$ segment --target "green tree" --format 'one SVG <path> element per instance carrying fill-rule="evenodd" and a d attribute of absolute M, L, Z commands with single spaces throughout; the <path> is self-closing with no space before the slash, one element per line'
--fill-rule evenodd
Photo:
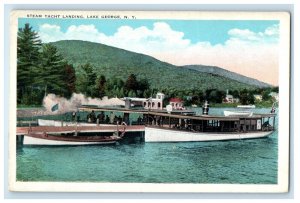
<path fill-rule="evenodd" d="M 271 89 L 266 89 L 262 91 L 262 98 L 265 102 L 266 101 L 271 99 L 271 96 L 269 94 L 271 93 Z"/>
<path fill-rule="evenodd" d="M 67 92 L 65 78 L 65 65 L 66 63 L 63 58 L 58 52 L 56 47 L 50 44 L 46 44 L 42 46 L 42 50 L 41 54 L 39 68 L 35 70 L 37 70 L 35 79 L 34 83 L 39 86 L 42 86 L 44 89 L 44 93 L 45 97 L 48 93 L 53 93 L 63 95 Z"/>
<path fill-rule="evenodd" d="M 35 78 L 35 70 L 39 63 L 39 52 L 41 45 L 41 41 L 38 36 L 37 32 L 33 31 L 28 22 L 24 27 L 19 29 L 17 39 L 17 99 L 18 103 L 22 103 L 23 96 L 27 95 L 29 98 L 33 88 L 32 84 Z"/>
<path fill-rule="evenodd" d="M 97 89 L 99 97 L 101 98 L 105 96 L 106 88 L 106 81 L 107 83 L 105 76 L 103 75 L 101 75 L 98 80 L 97 83 Z"/>
<path fill-rule="evenodd" d="M 239 92 L 238 90 L 232 90 L 234 91 L 229 91 L 229 95 L 230 94 L 235 98 L 239 98 L 240 93 Z"/>
<path fill-rule="evenodd" d="M 72 65 L 66 64 L 65 67 L 65 71 L 64 80 L 66 84 L 67 89 L 66 94 L 66 95 L 64 96 L 69 97 L 73 94 L 72 93 L 76 92 L 76 76 L 74 68 Z"/>
<path fill-rule="evenodd" d="M 132 74 L 131 73 L 125 83 L 125 89 L 128 93 L 128 95 L 130 91 L 132 91 L 136 92 L 138 86 L 138 82 L 136 76 L 137 75 Z"/>
<path fill-rule="evenodd" d="M 244 90 L 240 91 L 240 100 L 241 104 L 246 105 L 250 104 L 254 104 L 255 99 L 253 93 L 247 90 L 248 89 L 242 89 Z"/>
<path fill-rule="evenodd" d="M 150 85 L 147 79 L 146 78 L 142 78 L 142 79 L 138 81 L 137 86 L 137 94 L 138 92 L 137 96 L 142 97 L 143 97 L 145 91 L 149 89 L 150 87 Z"/>
<path fill-rule="evenodd" d="M 223 91 L 215 89 L 210 89 L 206 91 L 206 100 L 207 98 L 209 102 L 216 103 L 222 103 L 222 102 L 226 95 L 225 91 Z"/>
<path fill-rule="evenodd" d="M 97 93 L 96 82 L 97 76 L 92 65 L 89 63 L 82 65 L 79 66 L 78 71 L 76 75 L 77 79 L 76 83 L 76 87 L 77 91 L 78 91 L 85 94 L 86 96 L 93 97 L 98 96 Z"/>

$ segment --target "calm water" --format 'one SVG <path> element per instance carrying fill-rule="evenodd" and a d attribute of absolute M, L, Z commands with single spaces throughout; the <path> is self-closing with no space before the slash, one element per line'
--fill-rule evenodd
<path fill-rule="evenodd" d="M 18 147 L 17 152 L 17 180 L 22 181 L 77 181 L 100 182 L 120 182 L 165 183 L 250 183 L 277 184 L 277 130 L 269 138 L 218 142 L 199 142 L 177 143 L 150 143 L 122 144 L 115 146 L 88 146 L 66 147 Z M 219 114 L 225 109 L 211 109 L 210 113 L 215 114 Z M 269 112 L 270 109 L 257 109 L 254 111 L 263 112 Z"/>

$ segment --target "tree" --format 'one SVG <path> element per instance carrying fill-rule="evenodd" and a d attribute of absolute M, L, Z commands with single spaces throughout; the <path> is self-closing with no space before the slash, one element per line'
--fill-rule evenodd
<path fill-rule="evenodd" d="M 144 79 L 139 80 L 137 84 L 138 95 L 136 96 L 143 97 L 145 91 L 149 89 L 150 85 L 147 79 L 146 78 L 142 78 Z"/>
<path fill-rule="evenodd" d="M 76 89 L 80 92 L 84 93 L 87 96 L 93 97 L 97 96 L 96 79 L 97 77 L 93 67 L 91 64 L 88 63 L 80 66 L 79 65 L 78 71 L 76 75 L 77 79 L 76 84 Z"/>
<path fill-rule="evenodd" d="M 246 105 L 250 104 L 254 104 L 255 99 L 253 93 L 248 91 L 247 89 L 242 89 L 244 90 L 240 91 L 240 100 L 241 104 Z"/>
<path fill-rule="evenodd" d="M 238 90 L 232 90 L 234 91 L 229 91 L 229 95 L 230 94 L 235 98 L 239 98 L 240 93 L 239 92 Z"/>
<path fill-rule="evenodd" d="M 29 95 L 32 94 L 28 91 L 32 91 L 32 84 L 35 78 L 35 70 L 39 63 L 39 52 L 41 45 L 41 41 L 37 33 L 33 31 L 28 22 L 24 27 L 19 29 L 17 39 L 17 90 L 18 94 L 17 95 L 17 100 L 20 104 L 24 95 Z M 25 94 L 25 90 L 27 93 Z"/>
<path fill-rule="evenodd" d="M 222 103 L 222 102 L 226 95 L 225 91 L 223 91 L 215 89 L 208 89 L 210 90 L 206 90 L 205 96 L 205 100 L 206 98 L 209 102 L 216 103 Z"/>
<path fill-rule="evenodd" d="M 138 86 L 138 83 L 135 75 L 134 74 L 130 74 L 128 78 L 125 83 L 125 90 L 128 92 L 132 91 L 136 91 Z"/>
<path fill-rule="evenodd" d="M 106 88 L 106 81 L 107 83 L 105 76 L 103 75 L 101 75 L 98 80 L 97 83 L 97 89 L 99 97 L 101 98 L 105 96 Z"/>
<path fill-rule="evenodd" d="M 76 84 L 75 86 L 76 80 L 76 76 L 74 68 L 72 65 L 66 64 L 65 67 L 65 71 L 64 80 L 66 84 L 67 89 L 65 97 L 69 97 L 73 94 L 72 93 L 76 92 Z"/>
<path fill-rule="evenodd" d="M 42 46 L 42 50 L 40 60 L 39 68 L 37 70 L 36 75 L 34 83 L 38 85 L 39 86 L 43 86 L 44 88 L 44 95 L 46 96 L 49 92 L 63 95 L 67 92 L 65 78 L 65 65 L 66 63 L 63 58 L 58 52 L 56 47 L 50 44 L 46 44 Z"/>

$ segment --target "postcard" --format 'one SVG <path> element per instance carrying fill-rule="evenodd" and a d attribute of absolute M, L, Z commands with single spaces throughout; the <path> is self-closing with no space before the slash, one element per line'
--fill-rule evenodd
<path fill-rule="evenodd" d="M 213 12 L 187 11 L 72 11 L 16 10 L 11 12 L 10 27 L 10 68 L 9 191 L 40 192 L 213 192 L 280 193 L 289 192 L 289 130 L 290 14 L 286 12 Z"/>

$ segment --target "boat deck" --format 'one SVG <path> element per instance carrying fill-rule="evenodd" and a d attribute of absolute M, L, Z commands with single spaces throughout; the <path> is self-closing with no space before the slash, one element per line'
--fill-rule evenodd
<path fill-rule="evenodd" d="M 50 133 L 63 133 L 76 132 L 74 131 L 81 132 L 111 132 L 122 131 L 124 130 L 124 126 L 73 126 L 65 126 L 61 127 L 53 126 L 36 126 L 34 127 L 17 127 L 16 131 L 16 135 L 26 135 L 30 133 L 41 133 L 45 132 Z M 134 125 L 132 126 L 126 126 L 126 132 L 142 132 L 146 129 L 144 125 Z"/>

